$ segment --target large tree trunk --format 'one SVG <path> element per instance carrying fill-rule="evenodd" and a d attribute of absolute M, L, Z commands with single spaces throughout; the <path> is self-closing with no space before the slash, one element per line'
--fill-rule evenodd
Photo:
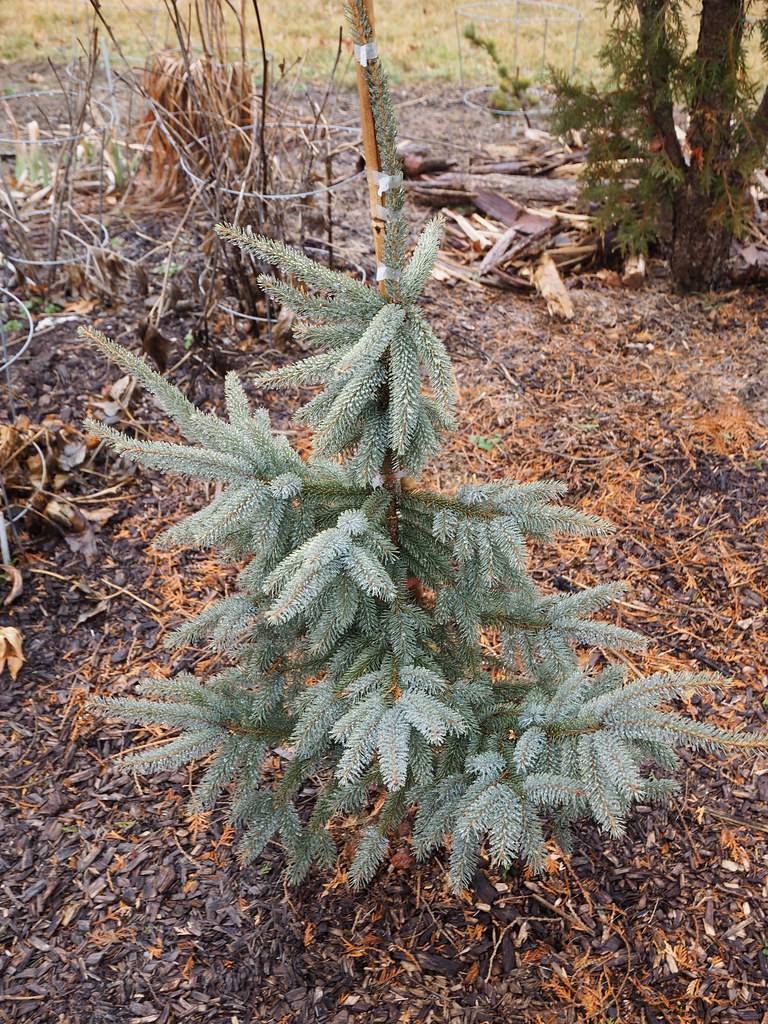
<path fill-rule="evenodd" d="M 726 275 L 726 262 L 729 255 L 732 233 L 722 224 L 711 222 L 711 199 L 690 181 L 674 197 L 673 228 L 670 258 L 670 266 L 674 283 L 679 290 L 684 292 L 705 291 L 722 284 Z"/>

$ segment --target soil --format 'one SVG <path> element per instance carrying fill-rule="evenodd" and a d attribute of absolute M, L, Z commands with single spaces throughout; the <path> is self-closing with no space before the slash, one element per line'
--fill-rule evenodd
<path fill-rule="evenodd" d="M 439 857 L 414 866 L 406 842 L 362 898 L 346 889 L 343 868 L 288 891 L 280 880 L 282 853 L 273 845 L 256 865 L 242 869 L 233 853 L 237 838 L 218 815 L 189 819 L 184 808 L 191 779 L 186 771 L 139 778 L 121 771 L 114 756 L 157 735 L 94 714 L 93 697 L 129 693 L 142 676 L 213 665 L 210 653 L 193 649 L 167 654 L 161 640 L 181 619 L 227 588 L 232 575 L 209 554 L 153 551 L 150 540 L 201 501 L 202 488 L 150 472 L 133 472 L 98 449 L 60 480 L 58 496 L 81 510 L 109 510 L 92 522 L 91 548 L 32 514 L 21 520 L 23 592 L 1 615 L 23 635 L 25 664 L 16 681 L 1 679 L 4 817 L 0 823 L 3 904 L 0 1020 L 55 1024 L 443 1022 L 497 1024 L 619 1021 L 627 1024 L 768 1022 L 768 770 L 765 759 L 711 753 L 686 757 L 682 796 L 665 808 L 638 807 L 621 842 L 585 826 L 571 858 L 552 847 L 544 876 L 480 874 L 460 899 L 448 893 Z M 768 296 L 758 289 L 683 299 L 673 295 L 662 267 L 656 267 L 646 288 L 629 293 L 588 274 L 569 280 L 577 318 L 567 325 L 550 320 L 540 299 L 487 289 L 431 283 L 425 308 L 455 359 L 460 387 L 460 423 L 432 475 L 446 489 L 466 479 L 559 477 L 569 485 L 568 501 L 610 518 L 617 530 L 610 538 L 536 547 L 533 564 L 547 586 L 567 590 L 618 578 L 629 584 L 615 617 L 649 636 L 649 654 L 628 661 L 644 669 L 702 669 L 722 672 L 720 685 L 687 703 L 687 713 L 735 729 L 765 724 L 768 668 L 768 510 Z M 50 415 L 76 433 L 121 374 L 74 337 L 74 320 L 40 334 L 12 374 L 16 413 L 38 423 Z M 290 337 L 272 345 L 222 314 L 207 345 L 184 346 L 194 313 L 172 310 L 162 324 L 170 374 L 199 405 L 219 407 L 224 368 L 236 366 L 255 400 L 265 402 L 285 429 L 296 395 L 265 396 L 247 383 L 257 371 L 298 355 Z M 67 296 L 68 315 L 86 319 L 135 349 L 144 301 L 126 293 L 113 305 Z M 138 210 L 115 231 L 131 251 L 174 232 L 176 211 Z M 450 137 L 465 114 L 445 100 L 450 116 L 420 103 L 402 109 L 406 134 Z M 138 392 L 116 415 L 152 436 L 173 436 L 172 429 Z M 350 204 L 344 247 L 367 265 L 363 190 Z M 191 267 L 198 256 L 192 234 L 187 255 Z"/>

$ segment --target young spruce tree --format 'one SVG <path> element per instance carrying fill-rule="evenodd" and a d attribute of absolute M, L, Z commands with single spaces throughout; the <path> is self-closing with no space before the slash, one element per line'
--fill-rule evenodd
<path fill-rule="evenodd" d="M 369 57 L 364 73 L 374 117 L 382 184 L 383 257 L 388 270 L 380 290 L 319 265 L 295 249 L 233 226 L 220 226 L 219 234 L 283 275 L 261 280 L 276 301 L 296 312 L 301 334 L 318 353 L 260 377 L 261 387 L 318 386 L 299 418 L 314 430 L 314 454 L 304 460 L 272 426 L 265 410 L 253 411 L 235 373 L 225 379 L 227 420 L 200 411 L 141 359 L 89 328 L 82 332 L 148 389 L 188 439 L 187 445 L 136 439 L 91 420 L 88 427 L 122 455 L 146 466 L 224 484 L 209 504 L 165 532 L 162 544 L 215 547 L 244 563 L 235 594 L 216 601 L 171 636 L 171 647 L 203 639 L 226 654 L 231 666 L 204 680 L 189 674 L 145 682 L 141 699 L 106 699 L 106 709 L 135 724 L 161 724 L 180 733 L 161 746 L 131 757 L 130 765 L 146 770 L 205 762 L 193 796 L 194 809 L 208 809 L 225 793 L 230 821 L 242 828 L 241 856 L 249 862 L 276 836 L 285 848 L 291 882 L 302 880 L 313 863 L 328 867 L 338 855 L 330 826 L 340 816 L 357 818 L 361 833 L 349 874 L 355 887 L 368 882 L 387 857 L 389 836 L 412 811 L 414 850 L 423 858 L 444 842 L 450 849 L 450 883 L 459 891 L 471 878 L 483 850 L 502 868 L 518 858 L 539 866 L 549 828 L 567 850 L 572 822 L 589 814 L 611 835 L 621 835 L 631 803 L 664 797 L 675 785 L 662 775 L 678 765 L 674 747 L 764 746 L 758 737 L 726 732 L 659 707 L 702 678 L 685 674 L 626 679 L 622 666 L 586 671 L 577 654 L 584 647 L 638 649 L 637 635 L 593 618 L 620 590 L 611 584 L 563 596 L 540 591 L 527 570 L 526 543 L 558 534 L 601 535 L 607 528 L 598 518 L 559 505 L 560 484 L 504 480 L 441 492 L 417 482 L 451 424 L 455 384 L 445 348 L 419 310 L 418 301 L 436 257 L 441 231 L 439 219 L 428 223 L 408 257 L 393 108 L 378 58 Z M 373 42 L 363 0 L 354 0 L 350 14 L 358 45 Z M 267 756 L 280 751 L 282 771 L 266 770 Z"/>

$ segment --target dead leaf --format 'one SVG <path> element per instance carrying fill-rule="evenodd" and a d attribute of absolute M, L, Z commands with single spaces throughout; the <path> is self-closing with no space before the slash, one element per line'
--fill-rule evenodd
<path fill-rule="evenodd" d="M 64 530 L 80 534 L 86 531 L 88 524 L 82 513 L 73 505 L 57 499 L 50 499 L 44 509 L 44 515 Z"/>
<path fill-rule="evenodd" d="M 114 401 L 99 401 L 94 403 L 98 408 L 102 410 L 103 416 L 101 417 L 105 423 L 110 424 L 117 422 L 120 418 L 120 414 L 123 410 L 123 406 L 119 403 Z"/>
<path fill-rule="evenodd" d="M 120 420 L 122 413 L 127 412 L 135 385 L 135 379 L 130 375 L 124 375 L 111 385 L 108 392 L 111 401 L 97 401 L 92 404 L 103 411 L 102 419 L 109 424 Z"/>
<path fill-rule="evenodd" d="M 66 543 L 73 552 L 83 554 L 87 564 L 91 564 L 97 552 L 96 539 L 93 528 L 87 517 L 80 510 L 70 503 L 56 499 L 50 499 L 44 508 L 42 513 L 63 532 Z"/>
<path fill-rule="evenodd" d="M 9 564 L 4 564 L 0 563 L 0 568 L 11 579 L 11 588 L 8 594 L 3 601 L 3 606 L 9 606 L 21 594 L 23 587 L 23 580 L 21 572 L 16 566 Z"/>
<path fill-rule="evenodd" d="M 110 387 L 108 393 L 110 397 L 121 404 L 126 407 L 133 389 L 135 383 L 133 378 L 130 374 L 126 374 L 113 383 Z"/>
<path fill-rule="evenodd" d="M 87 581 L 81 580 L 73 580 L 72 584 L 74 589 L 86 596 L 88 599 L 95 600 L 99 600 L 103 599 L 101 594 L 92 586 Z"/>
<path fill-rule="evenodd" d="M 78 626 L 100 614 L 108 610 L 111 599 L 105 599 L 100 601 L 93 607 L 81 613 L 75 622 L 75 626 Z"/>
<path fill-rule="evenodd" d="M 13 426 L 5 424 L 0 424 L 0 466 L 4 466 L 12 455 L 16 445 L 17 429 Z"/>
<path fill-rule="evenodd" d="M 142 351 L 152 359 L 160 371 L 164 372 L 168 364 L 168 357 L 172 342 L 154 326 L 143 320 L 137 327 L 137 333 L 142 343 Z"/>
<path fill-rule="evenodd" d="M 22 635 L 16 627 L 0 627 L 0 675 L 7 666 L 12 680 L 16 679 L 20 670 L 24 663 L 24 659 L 22 651 Z"/>
<path fill-rule="evenodd" d="M 108 506 L 91 509 L 85 508 L 81 510 L 83 515 L 89 522 L 101 525 L 109 520 L 116 514 L 117 510 Z"/>
<path fill-rule="evenodd" d="M 93 311 L 97 304 L 96 299 L 80 299 L 67 305 L 64 310 L 65 313 L 85 315 L 89 314 Z"/>
<path fill-rule="evenodd" d="M 75 553 L 82 554 L 87 565 L 91 565 L 96 557 L 97 549 L 96 536 L 90 524 L 86 523 L 86 527 L 81 533 L 65 533 L 64 538 L 69 548 Z"/>
<path fill-rule="evenodd" d="M 81 441 L 67 443 L 58 457 L 58 463 L 60 468 L 65 471 L 70 470 L 81 464 L 85 460 L 87 452 L 86 445 Z"/>
<path fill-rule="evenodd" d="M 294 313 L 286 307 L 282 307 L 272 330 L 273 334 L 273 342 L 280 343 L 290 335 L 294 319 Z"/>
<path fill-rule="evenodd" d="M 390 862 L 393 868 L 397 870 L 410 870 L 416 862 L 408 847 L 401 847 L 390 856 Z"/>

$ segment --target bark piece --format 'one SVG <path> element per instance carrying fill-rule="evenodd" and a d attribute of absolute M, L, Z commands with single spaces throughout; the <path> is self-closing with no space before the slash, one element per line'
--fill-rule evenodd
<path fill-rule="evenodd" d="M 519 205 L 499 194 L 485 189 L 480 189 L 474 198 L 474 204 L 481 212 L 508 226 L 512 226 L 520 216 L 522 209 Z"/>
<path fill-rule="evenodd" d="M 506 230 L 497 240 L 492 247 L 486 254 L 481 263 L 478 269 L 479 274 L 484 275 L 499 265 L 505 258 L 518 233 L 517 228 L 513 225 Z"/>
<path fill-rule="evenodd" d="M 448 172 L 432 178 L 409 182 L 409 189 L 416 199 L 429 204 L 439 206 L 474 202 L 479 192 L 490 191 L 498 193 L 505 197 L 525 204 L 542 203 L 554 206 L 574 200 L 577 194 L 577 184 L 568 180 L 555 180 L 543 177 L 497 174 L 466 174 L 454 172 Z"/>
<path fill-rule="evenodd" d="M 537 290 L 545 299 L 550 316 L 557 316 L 565 320 L 571 320 L 574 315 L 574 308 L 568 292 L 550 255 L 544 254 L 539 261 L 534 274 L 534 282 Z"/>
<path fill-rule="evenodd" d="M 444 156 L 431 155 L 426 147 L 420 144 L 408 144 L 398 146 L 398 154 L 402 159 L 405 178 L 416 178 L 424 174 L 433 174 L 453 169 L 457 166 L 457 162 Z"/>
<path fill-rule="evenodd" d="M 628 258 L 625 262 L 622 277 L 622 284 L 633 291 L 641 287 L 646 277 L 646 264 L 643 255 L 636 255 Z"/>

